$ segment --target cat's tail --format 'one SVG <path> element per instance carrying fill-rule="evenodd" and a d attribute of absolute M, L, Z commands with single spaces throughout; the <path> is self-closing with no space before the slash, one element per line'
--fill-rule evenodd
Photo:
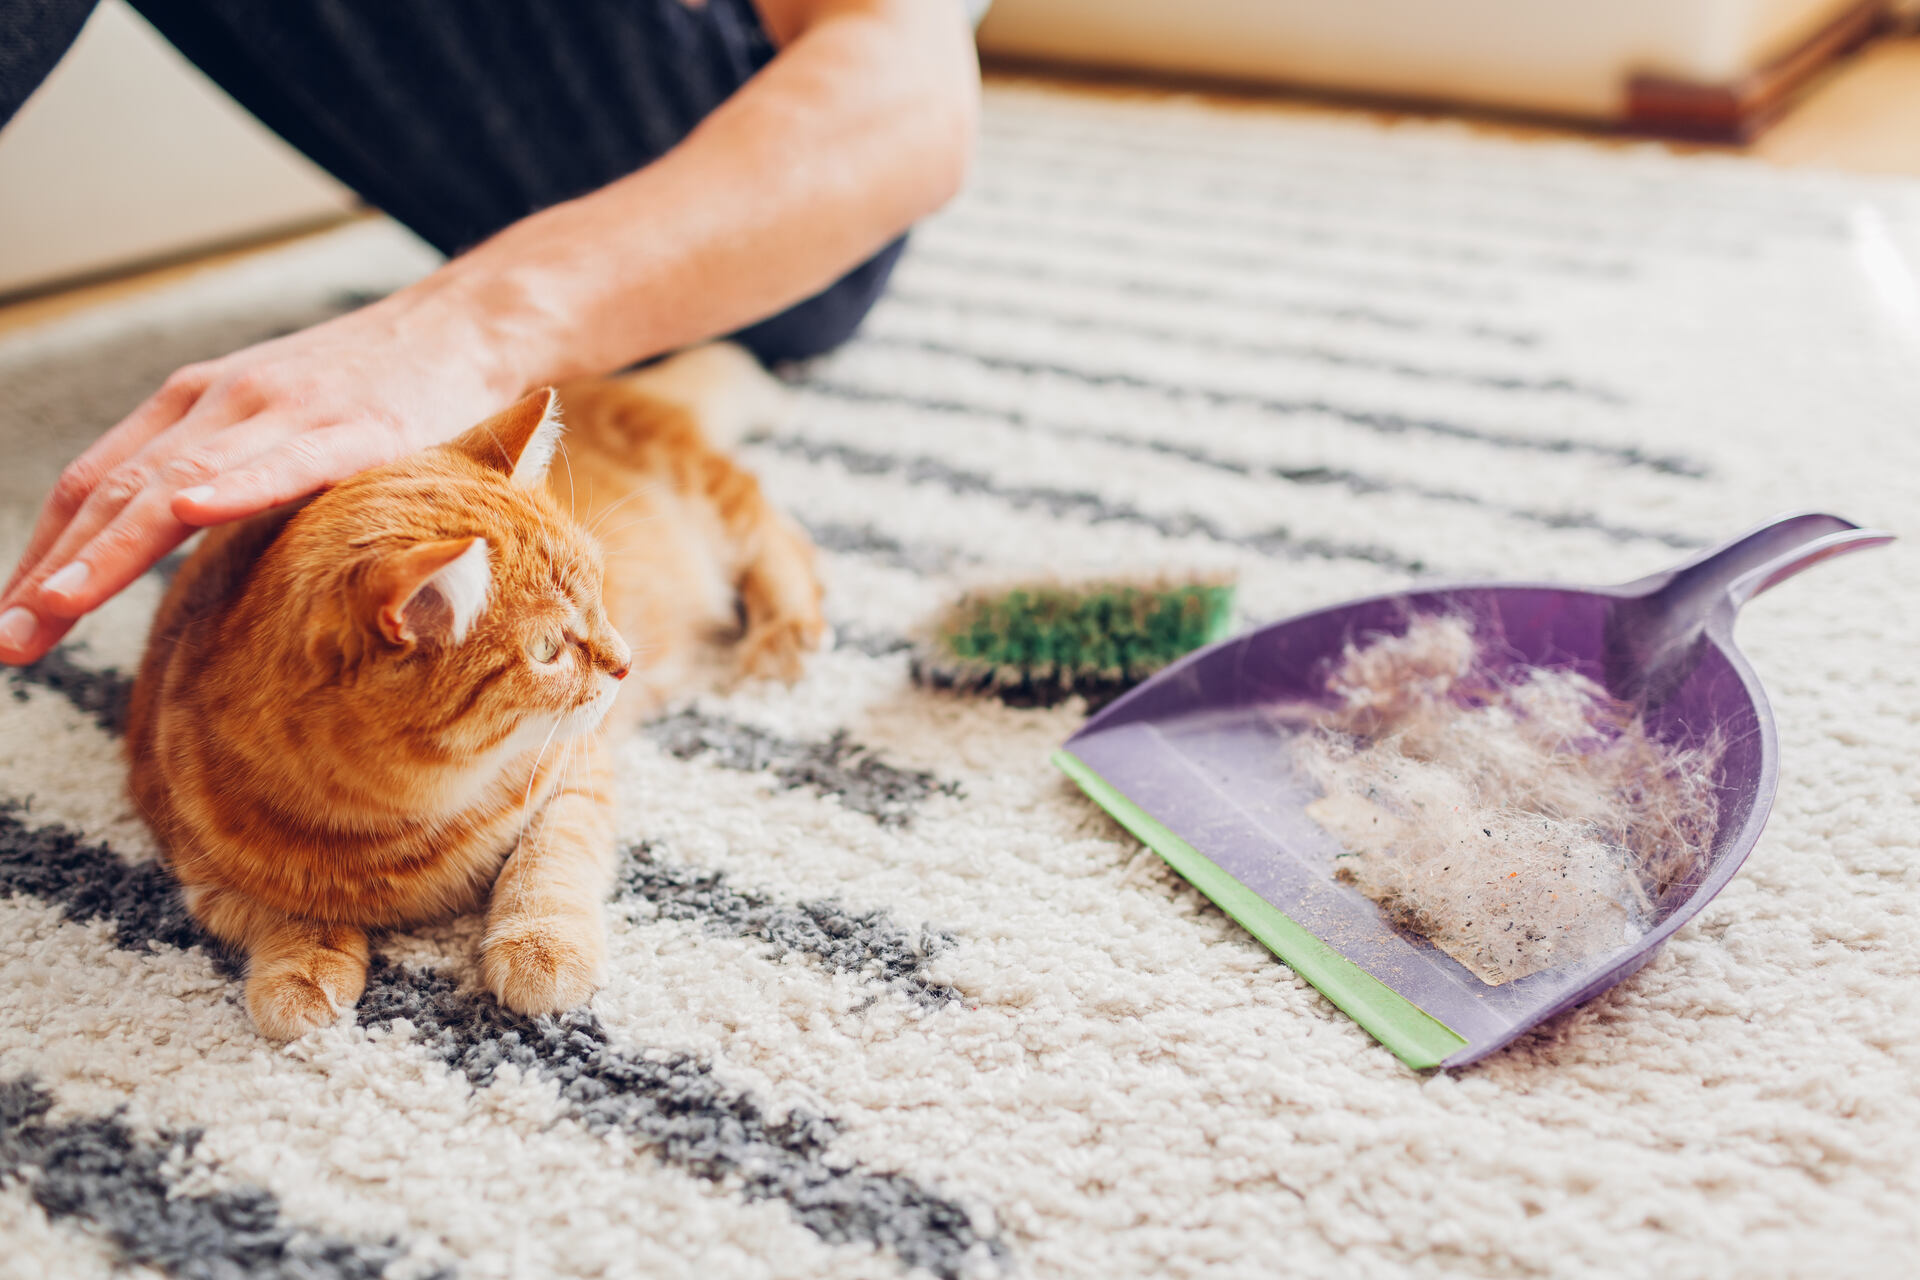
<path fill-rule="evenodd" d="M 717 449 L 730 450 L 752 433 L 778 429 L 787 417 L 788 389 L 764 369 L 746 349 L 732 342 L 712 342 L 684 350 L 636 371 L 614 377 L 610 381 L 645 398 L 684 409 L 693 416 L 707 442 Z"/>

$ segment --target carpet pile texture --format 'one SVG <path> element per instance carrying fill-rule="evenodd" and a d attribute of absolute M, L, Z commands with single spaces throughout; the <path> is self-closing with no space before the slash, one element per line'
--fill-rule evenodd
<path fill-rule="evenodd" d="M 1080 714 L 957 701 L 913 688 L 902 637 L 963 584 L 1043 570 L 1234 570 L 1246 624 L 1419 580 L 1466 577 L 1622 582 L 1786 509 L 1813 508 L 1920 534 L 1920 187 L 1634 149 L 1514 142 L 1440 126 L 1372 124 L 1007 86 L 992 91 L 972 189 L 918 232 L 889 295 L 848 348 L 795 371 L 792 419 L 745 446 L 751 465 L 823 545 L 837 642 L 796 689 L 702 690 L 619 751 L 625 805 L 610 984 L 580 1014 L 528 1023 L 475 990 L 476 918 L 382 939 L 369 991 L 350 1021 L 277 1049 L 250 1028 L 233 967 L 185 918 L 123 788 L 118 713 L 162 580 L 149 574 L 38 666 L 0 678 L 0 1274 L 341 1277 L 1431 1275 L 1889 1275 L 1909 1272 L 1920 1235 L 1920 542 L 1826 564 L 1750 605 L 1739 636 L 1775 701 L 1784 770 L 1773 822 L 1738 880 L 1637 977 L 1460 1076 L 1412 1074 L 1084 799 L 1045 759 Z M 314 321 L 429 270 L 432 257 L 388 224 L 367 223 L 0 343 L 0 548 L 9 563 L 58 467 L 181 364 Z"/>

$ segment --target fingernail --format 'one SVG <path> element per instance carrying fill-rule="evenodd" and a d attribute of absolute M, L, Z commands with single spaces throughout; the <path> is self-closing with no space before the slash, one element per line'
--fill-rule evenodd
<path fill-rule="evenodd" d="M 86 562 L 77 560 L 70 563 L 49 577 L 42 585 L 43 591 L 53 594 L 68 595 L 83 585 L 89 576 L 90 568 Z"/>
<path fill-rule="evenodd" d="M 0 614 L 0 647 L 17 650 L 24 649 L 30 642 L 37 628 L 38 623 L 35 615 L 26 608 L 15 606 Z"/>
<path fill-rule="evenodd" d="M 206 502 L 214 495 L 215 489 L 210 485 L 199 485 L 180 491 L 176 496 L 191 503 L 198 504 Z"/>

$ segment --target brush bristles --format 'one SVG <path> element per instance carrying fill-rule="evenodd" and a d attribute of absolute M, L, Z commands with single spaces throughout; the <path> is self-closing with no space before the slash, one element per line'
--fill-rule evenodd
<path fill-rule="evenodd" d="M 993 592 L 970 592 L 934 622 L 912 665 L 915 680 L 930 686 L 988 693 L 1019 705 L 1048 705 L 1078 693 L 1097 706 L 1186 654 L 1224 636 L 1231 624 L 1235 585 L 1224 580 L 1170 582 L 1103 581 L 1084 584 L 1030 584 Z"/>

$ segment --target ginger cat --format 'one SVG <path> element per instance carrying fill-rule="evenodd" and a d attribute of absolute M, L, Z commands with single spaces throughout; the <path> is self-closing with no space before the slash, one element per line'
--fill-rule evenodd
<path fill-rule="evenodd" d="M 811 543 L 701 430 L 734 425 L 770 385 L 749 355 L 735 347 L 705 347 L 628 376 L 540 391 L 446 445 L 364 473 L 303 503 L 208 531 L 160 605 L 127 721 L 133 793 L 155 829 L 197 921 L 248 956 L 247 1005 L 260 1031 L 282 1040 L 337 1019 L 364 991 L 370 929 L 404 926 L 488 902 L 481 975 L 502 1003 L 527 1015 L 563 1010 L 587 999 L 601 979 L 605 948 L 602 907 L 615 871 L 609 733 L 656 709 L 684 677 L 685 660 L 714 630 L 746 623 L 737 648 L 742 671 L 792 679 L 825 633 Z"/>

